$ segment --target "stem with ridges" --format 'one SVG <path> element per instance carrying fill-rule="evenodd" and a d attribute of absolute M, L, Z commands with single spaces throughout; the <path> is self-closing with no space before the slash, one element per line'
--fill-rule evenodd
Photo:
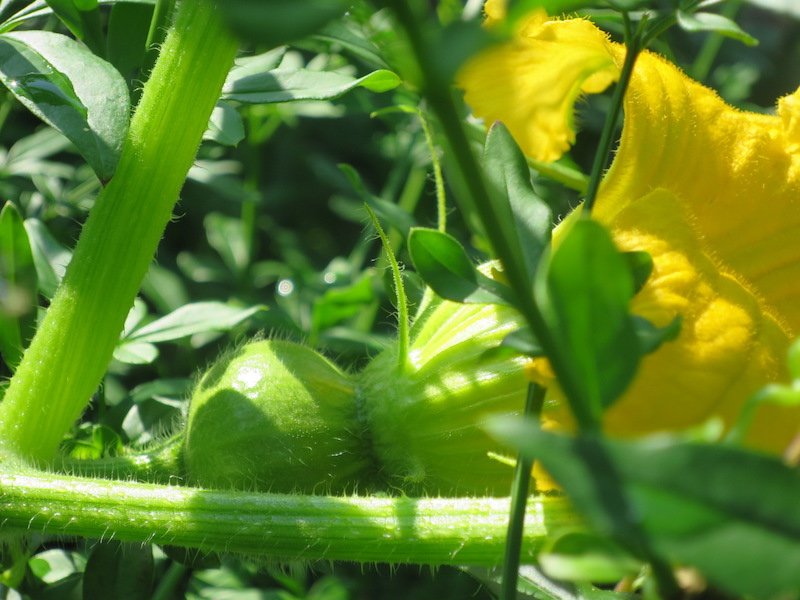
<path fill-rule="evenodd" d="M 11 381 L 0 409 L 0 450 L 36 461 L 52 459 L 62 438 L 89 401 L 107 367 L 125 319 L 157 247 L 199 145 L 209 117 L 238 47 L 222 22 L 215 5 L 209 0 L 186 0 L 178 6 L 176 18 L 131 123 L 115 175 L 98 198 L 85 225 L 63 283 L 55 295 L 44 320 Z"/>
<path fill-rule="evenodd" d="M 205 552 L 245 553 L 284 559 L 318 559 L 400 563 L 496 565 L 502 557 L 509 504 L 508 498 L 430 498 L 346 497 L 272 494 L 222 491 L 70 477 L 32 471 L 0 475 L 0 520 L 5 531 L 33 532 L 165 544 L 195 548 Z M 550 528 L 577 525 L 573 511 L 562 497 L 545 497 L 530 499 L 523 548 L 524 562 L 531 562 Z"/>

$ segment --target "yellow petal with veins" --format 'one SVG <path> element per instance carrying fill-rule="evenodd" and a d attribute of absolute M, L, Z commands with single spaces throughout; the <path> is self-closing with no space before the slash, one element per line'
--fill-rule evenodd
<path fill-rule="evenodd" d="M 535 13 L 522 23 L 512 41 L 490 49 L 468 62 L 458 76 L 458 83 L 465 91 L 465 99 L 475 112 L 489 123 L 498 120 L 503 121 L 526 154 L 542 161 L 556 160 L 576 140 L 573 125 L 573 105 L 581 93 L 600 93 L 618 77 L 618 71 L 611 52 L 607 36 L 588 21 L 579 20 L 548 22 L 544 13 Z"/>
<path fill-rule="evenodd" d="M 785 351 L 800 329 L 800 91 L 779 101 L 776 116 L 744 112 L 727 105 L 715 92 L 689 79 L 674 64 L 646 51 L 638 58 L 626 98 L 623 134 L 615 159 L 601 186 L 593 216 L 610 228 L 620 249 L 649 251 L 654 260 L 654 274 L 632 303 L 633 312 L 663 326 L 678 314 L 684 320 L 679 338 L 645 359 L 631 387 L 607 413 L 608 430 L 623 435 L 687 427 L 715 415 L 732 424 L 746 399 L 765 383 L 785 377 Z M 468 63 L 459 80 L 476 115 L 488 121 L 503 120 L 527 154 L 544 161 L 557 158 L 575 136 L 566 130 L 578 93 L 601 91 L 618 73 L 626 52 L 586 20 L 548 21 Z M 765 406 L 760 410 L 748 443 L 774 452 L 783 449 L 800 426 L 800 410 Z M 547 417 L 566 424 L 570 420 L 561 402 Z M 532 376 L 542 379 L 541 367 Z"/>

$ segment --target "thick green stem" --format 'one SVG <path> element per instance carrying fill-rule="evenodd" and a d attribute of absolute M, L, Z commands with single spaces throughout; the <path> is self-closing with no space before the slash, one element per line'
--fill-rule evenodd
<path fill-rule="evenodd" d="M 186 0 L 178 5 L 175 23 L 168 35 L 132 122 L 117 170 L 107 187 L 102 191 L 84 227 L 66 276 L 9 386 L 0 409 L 0 450 L 36 461 L 51 460 L 63 436 L 87 404 L 106 369 L 123 323 L 165 228 L 236 51 L 236 43 L 226 29 L 212 0 Z"/>
<path fill-rule="evenodd" d="M 433 564 L 495 565 L 502 559 L 509 502 L 508 498 L 388 498 L 266 494 L 208 490 L 78 478 L 34 472 L 0 475 L 0 521 L 5 531 L 35 532 L 127 541 L 143 541 L 196 548 L 202 551 L 245 553 L 284 559 L 318 559 Z M 550 528 L 576 525 L 577 521 L 564 498 L 546 497 L 530 500 L 522 545 L 523 562 L 531 562 Z"/>

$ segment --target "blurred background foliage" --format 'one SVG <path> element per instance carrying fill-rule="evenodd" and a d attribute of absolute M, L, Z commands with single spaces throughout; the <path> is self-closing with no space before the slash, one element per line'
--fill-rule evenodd
<path fill-rule="evenodd" d="M 143 445 L 164 437 L 180 420 L 193 379 L 222 349 L 258 334 L 308 342 L 347 368 L 357 369 L 394 335 L 394 311 L 385 255 L 366 219 L 363 202 L 370 204 L 388 228 L 395 253 L 408 265 L 403 241 L 410 225 L 436 226 L 436 204 L 429 149 L 418 113 L 393 107 L 423 107 L 415 90 L 404 85 L 380 92 L 357 85 L 336 98 L 245 105 L 233 92 L 217 112 L 144 285 L 104 384 L 65 446 L 72 456 L 90 458 L 118 452 L 124 444 Z M 273 566 L 228 556 L 221 562 L 158 548 L 47 539 L 29 560 L 22 593 L 35 598 L 88 597 L 121 562 L 140 577 L 125 598 L 315 598 L 491 598 L 491 593 L 470 576 L 449 568 L 313 564 Z M 12 202 L 21 214 L 37 263 L 39 303 L 46 306 L 101 184 L 64 136 L 39 121 L 5 91 L 0 92 L 0 200 Z M 761 43 L 755 47 L 671 28 L 654 48 L 715 89 L 730 103 L 749 110 L 766 111 L 800 82 L 800 13 L 791 1 L 762 0 L 741 4 L 735 20 Z M 386 14 L 355 1 L 344 18 L 264 59 L 269 46 L 245 41 L 242 56 L 281 68 L 340 73 L 354 79 L 379 69 L 402 70 L 402 58 L 384 51 L 400 44 Z M 153 6 L 145 1 L 101 6 L 101 27 L 107 34 L 106 55 L 125 76 L 135 99 L 151 59 L 144 52 Z M 588 172 L 609 100 L 608 93 L 580 103 L 578 142 L 563 165 Z M 560 218 L 579 202 L 579 193 L 534 172 L 534 185 Z M 450 202 L 447 231 L 468 244 L 477 260 L 486 243 L 472 238 Z M 69 32 L 55 15 L 43 11 L 19 23 L 19 27 Z M 0 18 L 12 23 L 31 3 L 5 0 L 0 3 Z M 435 2 L 441 21 L 458 19 L 464 7 L 458 0 Z M 22 301 L 0 282 L 0 310 L 14 315 Z M 411 303 L 421 295 L 420 279 L 405 271 Z M 247 1 L 231 2 L 236 10 L 254 10 Z M 614 24 L 600 12 L 595 16 L 614 33 Z M 11 365 L 1 363 L 0 378 L 11 376 Z M 16 592 L 0 587 L 0 597 L 20 597 Z M 224 327 L 208 323 L 225 313 Z"/>

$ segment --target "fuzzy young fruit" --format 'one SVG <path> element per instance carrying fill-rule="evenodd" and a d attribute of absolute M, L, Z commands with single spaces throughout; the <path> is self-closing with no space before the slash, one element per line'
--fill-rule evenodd
<path fill-rule="evenodd" d="M 356 483 L 368 477 L 370 462 L 362 441 L 362 428 L 357 417 L 353 382 L 349 376 L 313 349 L 287 341 L 268 340 L 249 343 L 220 358 L 200 380 L 192 396 L 185 435 L 183 458 L 186 473 L 191 484 L 209 487 L 312 493 L 342 492 L 353 489 Z"/>
<path fill-rule="evenodd" d="M 507 334 L 519 328 L 521 323 L 514 310 L 496 305 L 457 304 L 435 297 L 416 319 L 412 332 L 407 366 L 400 372 L 395 348 L 391 348 L 375 358 L 357 378 L 359 395 L 365 420 L 369 423 L 372 451 L 381 465 L 386 485 L 414 494 L 502 496 L 509 494 L 513 469 L 490 454 L 508 454 L 508 450 L 492 439 L 483 427 L 487 419 L 498 414 L 518 414 L 523 410 L 528 382 L 524 372 L 527 359 L 498 351 L 498 346 Z"/>
<path fill-rule="evenodd" d="M 396 344 L 379 355 L 353 379 L 312 349 L 286 341 L 259 341 L 244 346 L 220 360 L 201 379 L 193 395 L 188 419 L 183 457 L 189 481 L 204 486 L 278 491 L 327 492 L 363 491 L 382 488 L 416 494 L 459 495 L 507 495 L 513 470 L 488 454 L 505 451 L 486 434 L 482 426 L 488 416 L 522 411 L 527 384 L 523 359 L 493 352 L 506 334 L 520 326 L 512 310 L 492 305 L 462 305 L 434 298 L 414 322 L 408 359 L 401 370 Z"/>

